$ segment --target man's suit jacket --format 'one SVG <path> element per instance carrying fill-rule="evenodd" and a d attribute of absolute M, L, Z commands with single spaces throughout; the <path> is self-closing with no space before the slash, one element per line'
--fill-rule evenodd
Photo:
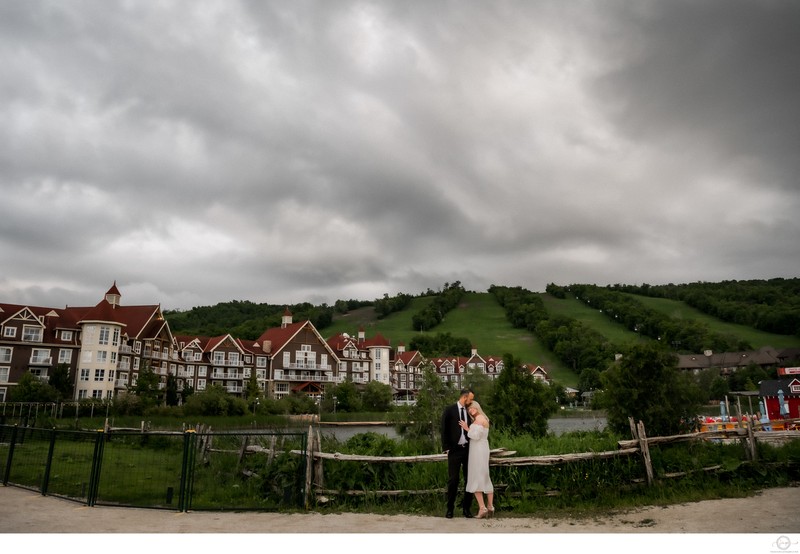
<path fill-rule="evenodd" d="M 441 432 L 442 440 L 442 447 L 443 451 L 448 451 L 457 447 L 460 439 L 462 430 L 458 423 L 460 419 L 460 409 L 457 403 L 453 403 L 445 408 L 442 418 L 442 428 Z M 468 426 L 471 423 L 471 419 L 465 406 L 465 415 Z M 466 430 L 464 434 L 466 438 Z"/>

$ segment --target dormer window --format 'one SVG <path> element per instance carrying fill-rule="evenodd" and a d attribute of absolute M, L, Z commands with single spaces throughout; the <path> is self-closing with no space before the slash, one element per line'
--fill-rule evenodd
<path fill-rule="evenodd" d="M 23 341 L 28 342 L 42 342 L 42 330 L 40 327 L 28 326 L 23 326 Z"/>

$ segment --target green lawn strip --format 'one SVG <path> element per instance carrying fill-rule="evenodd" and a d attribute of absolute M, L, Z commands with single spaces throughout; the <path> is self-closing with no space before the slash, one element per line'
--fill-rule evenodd
<path fill-rule="evenodd" d="M 494 356 L 501 357 L 508 352 L 524 363 L 540 364 L 547 369 L 551 378 L 566 386 L 576 386 L 578 377 L 538 341 L 534 335 L 526 330 L 514 328 L 507 320 L 503 309 L 489 293 L 468 292 L 458 306 L 446 314 L 442 323 L 428 333 L 449 333 L 454 336 L 468 338 L 483 357 Z M 374 309 L 365 308 L 335 317 L 333 324 L 320 331 L 325 339 L 343 331 L 355 336 L 360 326 L 364 326 L 366 337 L 372 337 L 379 332 L 390 341 L 394 349 L 401 343 L 407 346 L 418 332 L 413 330 L 411 323 L 413 315 L 432 301 L 434 297 L 419 297 L 413 299 L 409 307 L 380 320 L 374 317 Z"/>
<path fill-rule="evenodd" d="M 541 297 L 548 312 L 553 315 L 559 315 L 575 319 L 604 336 L 612 343 L 622 346 L 629 344 L 645 342 L 651 340 L 626 328 L 624 325 L 613 321 L 599 310 L 590 307 L 571 296 L 561 299 L 542 292 Z"/>

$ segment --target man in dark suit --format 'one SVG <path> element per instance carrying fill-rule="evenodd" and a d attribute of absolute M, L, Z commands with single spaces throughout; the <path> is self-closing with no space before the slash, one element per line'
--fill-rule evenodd
<path fill-rule="evenodd" d="M 474 397 L 474 392 L 462 388 L 458 402 L 447 406 L 443 412 L 441 433 L 443 451 L 447 454 L 448 464 L 447 510 L 446 517 L 452 519 L 459 485 L 460 474 L 463 470 L 465 487 L 467 481 L 469 446 L 469 439 L 466 433 L 459 424 L 460 419 L 467 422 L 468 426 L 472 422 L 467 410 Z M 465 491 L 462 504 L 463 515 L 468 518 L 472 518 L 471 507 L 473 495 Z"/>

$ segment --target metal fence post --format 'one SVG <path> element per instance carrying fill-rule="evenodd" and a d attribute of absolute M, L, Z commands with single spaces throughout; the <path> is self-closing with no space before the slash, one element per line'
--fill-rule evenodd
<path fill-rule="evenodd" d="M 7 486 L 9 481 L 15 446 L 18 430 L 18 426 L 19 425 L 15 424 L 12 429 L 11 437 L 7 459 L 3 480 L 3 485 Z"/>
<path fill-rule="evenodd" d="M 102 464 L 103 449 L 105 434 L 105 429 L 99 429 L 96 436 L 95 445 L 92 462 L 87 503 L 88 506 L 94 506 L 96 502 L 99 490 L 100 471 Z"/>
<path fill-rule="evenodd" d="M 55 444 L 56 440 L 56 430 L 51 428 L 50 435 L 50 440 L 44 475 L 41 487 L 41 495 L 47 495 L 48 490 Z"/>
<path fill-rule="evenodd" d="M 188 430 L 184 432 L 182 468 L 179 493 L 178 508 L 180 512 L 184 512 L 188 511 L 190 505 L 191 491 L 193 482 L 196 441 L 196 432 L 193 430 Z"/>

